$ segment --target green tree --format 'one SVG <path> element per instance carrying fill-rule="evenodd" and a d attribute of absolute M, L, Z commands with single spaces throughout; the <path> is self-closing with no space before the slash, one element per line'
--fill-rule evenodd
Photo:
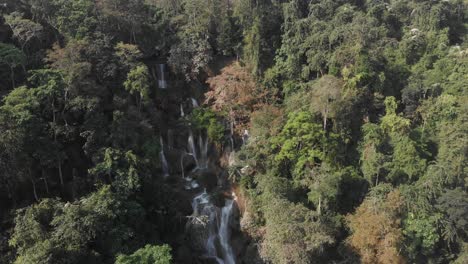
<path fill-rule="evenodd" d="M 266 221 L 265 230 L 266 234 L 262 243 L 262 250 L 264 255 L 268 256 L 268 259 L 274 263 L 310 263 L 317 260 L 322 252 L 329 246 L 335 242 L 332 233 L 331 228 L 321 221 L 317 220 L 316 214 L 300 204 L 295 204 L 280 198 L 274 198 L 265 203 L 265 217 Z M 288 211 L 283 209 L 288 207 Z"/>
<path fill-rule="evenodd" d="M 120 59 L 125 68 L 125 70 L 129 71 L 134 68 L 138 67 L 138 61 L 142 59 L 143 55 L 141 51 L 139 50 L 138 46 L 130 44 L 126 44 L 122 42 L 119 42 L 115 47 L 115 52 L 116 56 Z"/>
<path fill-rule="evenodd" d="M 39 48 L 35 46 L 37 45 L 40 49 L 40 41 L 45 41 L 45 31 L 43 26 L 31 20 L 23 18 L 23 14 L 16 12 L 14 12 L 6 17 L 7 24 L 12 28 L 13 32 L 13 38 L 20 44 L 21 50 L 26 52 L 28 52 L 24 50 L 29 47 L 34 50 Z"/>
<path fill-rule="evenodd" d="M 53 139 L 54 159 L 53 163 L 55 163 L 59 173 L 59 178 L 61 186 L 64 187 L 64 181 L 62 167 L 62 163 L 64 160 L 64 154 L 59 145 L 58 138 L 61 134 L 66 134 L 66 129 L 62 128 L 67 125 L 66 117 L 64 114 L 66 108 L 65 103 L 66 84 L 62 73 L 56 70 L 36 70 L 30 72 L 30 76 L 28 80 L 32 85 L 36 86 L 34 89 L 42 105 L 44 117 L 45 120 L 51 120 L 50 129 L 52 131 Z"/>
<path fill-rule="evenodd" d="M 51 241 L 50 224 L 56 212 L 63 204 L 61 204 L 55 200 L 46 199 L 37 204 L 25 209 L 18 210 L 15 219 L 15 225 L 12 236 L 9 241 L 10 245 L 16 248 L 18 252 L 18 256 L 15 263 L 20 264 L 26 264 L 39 263 L 43 264 L 48 263 L 50 259 L 50 255 L 53 251 L 53 242 Z"/>
<path fill-rule="evenodd" d="M 311 170 L 322 162 L 333 156 L 337 136 L 331 133 L 327 135 L 320 124 L 316 123 L 313 116 L 308 112 L 294 112 L 289 115 L 287 121 L 279 135 L 272 139 L 272 143 L 278 151 L 274 158 L 280 169 L 285 169 L 285 173 L 291 173 L 295 181 L 300 184 L 311 175 Z"/>
<path fill-rule="evenodd" d="M 125 152 L 117 149 L 107 148 L 103 150 L 99 161 L 94 168 L 90 169 L 90 174 L 102 177 L 102 180 L 107 180 L 112 183 L 119 193 L 123 195 L 129 195 L 133 194 L 141 188 L 141 180 L 138 168 L 139 158 L 131 151 Z"/>
<path fill-rule="evenodd" d="M 168 245 L 157 246 L 151 245 L 146 245 L 145 247 L 138 250 L 130 255 L 118 255 L 115 264 L 172 264 L 172 257 L 170 252 L 171 250 Z"/>
<path fill-rule="evenodd" d="M 20 66 L 24 68 L 26 64 L 26 58 L 25 54 L 14 46 L 10 44 L 0 43 L 0 65 L 6 66 L 9 68 L 10 74 L 9 78 L 10 78 L 12 88 L 15 88 L 15 70 Z"/>
<path fill-rule="evenodd" d="M 442 221 L 444 226 L 443 233 L 444 240 L 446 240 L 449 245 L 452 243 L 457 244 L 461 247 L 468 239 L 467 229 L 468 225 L 467 217 L 468 211 L 467 200 L 468 202 L 468 197 L 467 193 L 459 188 L 452 190 L 448 190 L 438 198 L 436 207 L 443 213 L 444 217 Z"/>
<path fill-rule="evenodd" d="M 68 37 L 77 39 L 81 39 L 90 36 L 92 32 L 98 24 L 97 19 L 95 16 L 95 5 L 93 1 L 87 0 L 68 1 L 60 0 L 55 0 L 56 5 L 60 7 L 57 12 L 54 18 L 52 23 L 64 34 Z"/>
<path fill-rule="evenodd" d="M 223 139 L 224 135 L 225 128 L 218 120 L 218 118 L 215 113 L 211 109 L 201 108 L 197 108 L 191 113 L 190 118 L 190 122 L 193 127 L 200 132 L 206 131 L 208 137 L 212 142 L 221 143 Z"/>
<path fill-rule="evenodd" d="M 127 80 L 124 82 L 124 86 L 127 91 L 131 94 L 135 96 L 135 100 L 140 113 L 142 105 L 150 100 L 150 84 L 149 73 L 148 68 L 144 65 L 138 65 L 129 72 L 127 76 Z"/>
<path fill-rule="evenodd" d="M 386 115 L 382 117 L 380 125 L 370 124 L 363 125 L 364 139 L 361 146 L 361 154 L 362 168 L 364 175 L 371 184 L 377 185 L 380 180 L 398 183 L 415 180 L 422 176 L 426 167 L 426 160 L 423 156 L 424 152 L 424 146 L 420 146 L 417 141 L 413 139 L 411 133 L 410 120 L 396 114 L 397 104 L 394 97 L 388 97 L 385 99 L 386 111 Z"/>

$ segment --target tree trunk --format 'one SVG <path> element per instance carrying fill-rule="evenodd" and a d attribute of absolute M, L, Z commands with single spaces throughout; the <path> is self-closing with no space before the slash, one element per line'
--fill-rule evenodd
<path fill-rule="evenodd" d="M 8 182 L 6 184 L 8 195 L 9 199 L 10 198 L 12 202 L 12 206 L 15 210 L 16 206 L 16 196 L 14 192 L 13 193 L 12 188 Z"/>
<path fill-rule="evenodd" d="M 53 127 L 54 133 L 54 142 L 56 145 L 57 141 L 57 125 L 56 118 L 55 103 L 55 99 L 53 99 L 52 102 L 53 120 L 54 129 Z M 60 154 L 57 154 L 57 162 L 60 182 L 62 189 L 64 185 L 63 176 L 61 162 Z"/>
<path fill-rule="evenodd" d="M 33 190 L 33 194 L 36 201 L 39 201 L 36 189 L 36 185 L 34 179 L 33 180 L 31 175 L 31 179 Z"/>
<path fill-rule="evenodd" d="M 49 190 L 48 182 L 46 177 L 44 176 L 42 179 L 44 182 L 46 190 L 46 193 L 49 194 L 50 193 Z"/>
<path fill-rule="evenodd" d="M 326 133 L 327 127 L 327 122 L 329 110 L 328 101 L 325 107 L 323 121 L 323 128 Z"/>
<path fill-rule="evenodd" d="M 318 202 L 318 206 L 317 211 L 318 215 L 321 215 L 321 196 L 320 194 Z"/>
<path fill-rule="evenodd" d="M 33 177 L 32 172 L 30 167 L 28 171 L 29 173 L 29 177 L 31 181 L 33 189 L 33 194 L 36 201 L 39 201 L 38 194 L 37 196 L 36 184 Z"/>
<path fill-rule="evenodd" d="M 15 86 L 15 79 L 14 72 L 14 68 L 10 66 L 10 76 L 12 84 L 12 87 L 14 90 Z"/>
<path fill-rule="evenodd" d="M 74 200 L 76 195 L 75 186 L 76 170 L 76 168 L 73 168 L 72 171 L 72 177 L 71 192 L 72 200 Z"/>
<path fill-rule="evenodd" d="M 327 130 L 327 120 L 328 112 L 325 112 L 325 114 L 323 118 L 323 128 L 326 133 Z"/>
<path fill-rule="evenodd" d="M 64 184 L 63 175 L 62 169 L 60 156 L 59 158 L 58 156 L 58 169 L 59 173 L 60 183 L 63 189 Z"/>

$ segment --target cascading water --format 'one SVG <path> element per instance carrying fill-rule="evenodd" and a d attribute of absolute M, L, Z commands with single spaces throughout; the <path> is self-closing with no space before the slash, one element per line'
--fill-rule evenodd
<path fill-rule="evenodd" d="M 233 199 L 226 198 L 224 206 L 220 208 L 215 205 L 211 199 L 210 195 L 206 190 L 195 196 L 192 201 L 193 214 L 193 218 L 200 219 L 205 219 L 204 229 L 207 235 L 204 243 L 205 257 L 212 259 L 221 264 L 235 264 L 235 256 L 232 248 L 230 244 L 231 234 L 231 227 L 230 222 L 232 218 L 236 198 L 235 194 L 232 195 Z M 181 161 L 182 171 L 184 157 L 188 155 L 193 156 L 197 166 L 193 171 L 201 170 L 199 171 L 209 170 L 208 163 L 208 157 L 209 143 L 207 138 L 203 138 L 200 134 L 198 137 L 198 142 L 195 142 L 192 131 L 189 132 L 188 145 L 189 153 L 185 153 L 182 157 Z M 187 183 L 185 187 L 187 190 L 199 188 L 198 182 L 190 177 L 185 178 Z"/>
<path fill-rule="evenodd" d="M 198 108 L 199 106 L 199 105 L 196 99 L 195 98 L 191 98 L 191 100 L 193 108 Z"/>
<path fill-rule="evenodd" d="M 230 234 L 231 236 L 229 225 L 235 200 L 236 199 L 226 199 L 226 204 L 222 209 L 221 217 L 221 221 L 219 229 L 219 237 L 222 249 L 223 257 L 225 264 L 235 264 L 234 254 L 232 248 L 230 244 Z"/>
<path fill-rule="evenodd" d="M 235 194 L 228 198 L 224 198 L 224 205 L 220 206 L 216 203 L 217 199 L 212 199 L 210 194 L 205 188 L 202 192 L 194 196 L 192 203 L 193 213 L 187 227 L 188 232 L 194 235 L 193 240 L 193 247 L 199 252 L 204 251 L 203 258 L 209 259 L 216 263 L 223 264 L 236 264 L 234 251 L 231 245 L 231 231 L 234 227 L 232 223 L 236 201 Z M 180 158 L 180 163 L 182 174 L 185 184 L 185 189 L 194 191 L 199 190 L 203 187 L 208 186 L 215 187 L 206 182 L 213 182 L 213 179 L 217 174 L 214 169 L 216 165 L 210 163 L 209 155 L 210 147 L 208 137 L 200 131 L 195 134 L 189 126 L 188 132 L 187 145 L 186 151 L 182 151 Z M 189 172 L 185 171 L 187 159 L 193 159 L 195 167 Z M 193 109 L 199 107 L 198 101 L 194 98 L 190 98 Z M 182 119 L 185 115 L 182 103 L 180 106 L 180 116 Z M 216 189 L 225 190 L 225 186 L 220 186 L 220 181 L 214 181 L 219 183 Z M 234 151 L 234 144 L 233 137 L 231 137 L 231 151 Z M 233 128 L 231 128 L 231 135 L 233 135 Z M 200 183 L 197 179 L 203 179 Z"/>
<path fill-rule="evenodd" d="M 195 161 L 196 165 L 196 169 L 206 169 L 208 166 L 208 143 L 209 143 L 207 138 L 204 139 L 200 134 L 198 138 L 198 143 L 199 151 L 197 151 L 197 150 L 194 138 L 192 131 L 189 132 L 188 143 L 188 148 L 189 152 L 184 155 L 189 155 L 193 157 Z"/>
<path fill-rule="evenodd" d="M 230 122 L 230 138 L 231 148 L 231 152 L 235 151 L 234 150 L 234 138 L 233 140 L 234 134 L 234 123 L 232 122 Z"/>
<path fill-rule="evenodd" d="M 242 136 L 243 144 L 245 145 L 247 142 L 250 136 L 249 133 L 250 132 L 246 129 L 245 129 L 243 134 Z"/>
<path fill-rule="evenodd" d="M 225 199 L 225 206 L 220 209 L 211 202 L 209 194 L 204 190 L 203 192 L 193 198 L 192 204 L 193 210 L 193 217 L 204 217 L 206 219 L 206 226 L 208 233 L 205 245 L 206 257 L 214 259 L 221 264 L 235 264 L 235 257 L 230 242 L 231 235 L 230 222 L 236 198 L 233 194 L 234 199 Z"/>
<path fill-rule="evenodd" d="M 199 168 L 199 162 L 197 152 L 195 145 L 194 139 L 192 131 L 190 131 L 188 139 L 188 142 L 189 154 L 194 158 L 197 168 Z"/>
<path fill-rule="evenodd" d="M 184 118 L 185 116 L 184 109 L 182 104 L 180 104 L 180 114 L 181 118 Z"/>
<path fill-rule="evenodd" d="M 167 86 L 167 82 L 165 78 L 165 64 L 158 64 L 158 70 L 159 76 L 158 85 L 160 89 L 167 89 L 168 85 Z"/>
<path fill-rule="evenodd" d="M 167 160 L 165 156 L 164 149 L 164 145 L 162 137 L 160 137 L 160 141 L 161 149 L 159 155 L 160 153 L 160 158 L 164 177 L 168 177 L 170 175 L 169 172 L 169 168 Z"/>
<path fill-rule="evenodd" d="M 208 140 L 207 138 L 203 139 L 201 135 L 199 135 L 199 140 L 198 142 L 200 150 L 200 160 L 201 162 L 199 164 L 200 169 L 206 169 L 208 166 Z"/>

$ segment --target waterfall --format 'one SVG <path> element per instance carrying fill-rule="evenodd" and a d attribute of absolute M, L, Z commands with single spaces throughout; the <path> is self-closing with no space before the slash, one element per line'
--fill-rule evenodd
<path fill-rule="evenodd" d="M 203 211 L 203 209 L 201 213 L 199 210 L 199 207 L 202 206 L 209 204 L 209 196 L 205 188 L 204 191 L 198 195 L 193 198 L 192 203 L 192 207 L 194 211 L 193 215 L 194 214 L 196 216 L 200 215 Z"/>
<path fill-rule="evenodd" d="M 232 221 L 235 215 L 236 199 L 235 193 L 230 197 L 224 198 L 224 205 L 222 206 L 215 202 L 205 188 L 204 191 L 194 196 L 192 200 L 193 213 L 187 229 L 193 231 L 196 236 L 194 249 L 198 250 L 203 250 L 205 258 L 209 259 L 210 263 L 227 264 L 236 264 L 234 249 L 231 246 L 231 232 L 233 229 Z M 198 191 L 202 185 L 210 186 L 209 184 L 214 182 L 215 178 L 211 178 L 211 183 L 206 182 L 207 178 L 202 182 L 198 182 L 197 177 L 217 177 L 219 190 L 225 190 L 222 181 L 219 181 L 217 172 L 211 170 L 213 166 L 209 166 L 209 154 L 210 147 L 208 137 L 205 132 L 197 132 L 195 135 L 189 125 L 189 131 L 187 141 L 187 151 L 182 153 L 180 163 L 185 190 Z M 186 174 L 184 160 L 190 155 L 194 160 L 196 168 Z M 234 124 L 231 122 L 231 156 L 230 161 L 234 159 Z M 192 103 L 193 109 L 198 108 L 199 104 L 195 98 L 190 98 Z M 180 104 L 180 116 L 185 117 L 184 106 Z"/>
<path fill-rule="evenodd" d="M 235 147 L 234 145 L 234 141 L 233 137 L 234 133 L 234 123 L 232 122 L 230 122 L 230 135 L 231 151 L 233 152 Z"/>
<path fill-rule="evenodd" d="M 201 135 L 198 136 L 198 152 L 197 150 L 194 138 L 192 131 L 189 132 L 188 143 L 188 151 L 190 152 L 186 153 L 186 155 L 190 155 L 194 158 L 197 168 L 195 169 L 206 169 L 208 166 L 208 152 L 209 142 L 208 138 L 204 138 L 203 139 Z"/>
<path fill-rule="evenodd" d="M 234 166 L 236 162 L 235 156 L 235 152 L 233 151 L 229 153 L 228 160 L 228 165 L 230 166 Z"/>
<path fill-rule="evenodd" d="M 184 162 L 183 164 L 184 159 L 187 154 L 188 153 L 185 153 L 181 155 L 180 165 L 181 167 L 182 178 L 185 179 L 185 173 Z"/>
<path fill-rule="evenodd" d="M 204 157 L 204 163 L 205 161 L 204 168 L 206 168 L 208 167 L 208 146 L 209 142 L 208 138 L 205 138 L 205 140 L 203 146 L 202 156 Z"/>
<path fill-rule="evenodd" d="M 174 130 L 172 129 L 168 129 L 167 132 L 167 145 L 168 149 L 172 150 L 173 148 L 174 150 Z"/>
<path fill-rule="evenodd" d="M 201 157 L 201 163 L 200 169 L 206 169 L 208 166 L 208 138 L 203 139 L 201 135 L 199 135 L 199 143 L 198 141 Z"/>
<path fill-rule="evenodd" d="M 217 251 L 215 243 L 217 238 L 216 225 L 218 219 L 217 218 L 217 212 L 215 208 L 213 208 L 213 209 L 209 211 L 209 221 L 208 230 L 209 232 L 207 241 L 205 245 L 205 247 L 207 251 L 208 256 L 213 257 L 215 257 L 218 262 L 219 263 L 223 263 L 217 256 Z"/>
<path fill-rule="evenodd" d="M 183 110 L 183 106 L 184 105 L 180 104 L 180 114 L 181 118 L 185 117 L 184 108 Z"/>
<path fill-rule="evenodd" d="M 167 82 L 165 78 L 165 64 L 158 64 L 158 68 L 159 76 L 158 84 L 160 89 L 167 89 Z"/>
<path fill-rule="evenodd" d="M 188 142 L 189 154 L 192 155 L 196 163 L 196 166 L 199 167 L 199 162 L 196 149 L 193 135 L 192 131 L 190 131 L 188 139 Z"/>
<path fill-rule="evenodd" d="M 232 211 L 234 203 L 234 199 L 231 199 L 226 201 L 226 205 L 222 208 L 221 218 L 221 222 L 219 230 L 219 237 L 223 253 L 223 257 L 224 261 L 225 264 L 235 264 L 234 255 L 232 249 L 230 245 L 230 232 L 229 223 L 232 213 Z"/>
<path fill-rule="evenodd" d="M 162 137 L 160 137 L 160 141 L 161 149 L 159 155 L 160 153 L 160 158 L 162 166 L 163 173 L 164 177 L 168 177 L 170 175 L 169 172 L 169 168 L 167 160 L 165 156 L 164 149 L 164 145 Z"/>
<path fill-rule="evenodd" d="M 250 132 L 246 129 L 245 129 L 242 137 L 243 143 L 244 144 L 246 144 L 250 136 L 249 133 Z"/>
<path fill-rule="evenodd" d="M 191 100 L 193 108 L 198 108 L 199 106 L 199 105 L 196 99 L 195 98 L 191 98 Z"/>
<path fill-rule="evenodd" d="M 208 237 L 205 244 L 206 256 L 214 259 L 221 264 L 235 264 L 235 257 L 230 242 L 231 235 L 230 228 L 230 221 L 232 214 L 236 198 L 233 194 L 234 199 L 225 199 L 225 206 L 220 209 L 211 202 L 209 194 L 204 190 L 203 192 L 193 198 L 192 204 L 194 217 L 204 216 L 208 218 L 207 225 Z"/>

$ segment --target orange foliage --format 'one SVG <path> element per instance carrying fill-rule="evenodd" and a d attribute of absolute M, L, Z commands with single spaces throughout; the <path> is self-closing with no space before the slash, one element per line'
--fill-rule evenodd
<path fill-rule="evenodd" d="M 236 132 L 240 133 L 246 126 L 249 121 L 251 113 L 260 107 L 267 96 L 264 88 L 259 86 L 248 70 L 234 62 L 222 69 L 219 75 L 210 78 L 206 81 L 210 86 L 210 90 L 205 94 L 206 98 L 205 104 L 206 103 L 212 106 L 213 110 L 226 113 L 229 120 L 236 125 Z"/>
<path fill-rule="evenodd" d="M 356 211 L 353 215 L 347 216 L 348 223 L 353 232 L 348 241 L 351 247 L 361 255 L 362 262 L 372 264 L 376 263 L 387 264 L 395 264 L 406 263 L 405 259 L 400 253 L 399 243 L 402 241 L 402 233 L 400 221 L 400 209 L 403 203 L 399 191 L 392 191 L 387 196 L 385 202 L 377 202 L 372 199 L 366 199 Z"/>

